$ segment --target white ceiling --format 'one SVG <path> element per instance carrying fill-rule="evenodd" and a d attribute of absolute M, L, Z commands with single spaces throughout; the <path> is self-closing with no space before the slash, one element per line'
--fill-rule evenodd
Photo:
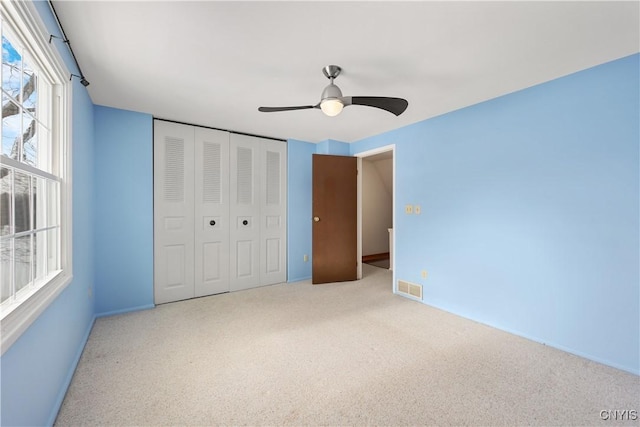
<path fill-rule="evenodd" d="M 54 1 L 54 5 L 86 78 L 90 81 L 89 92 L 95 104 L 149 113 L 156 117 L 260 135 L 316 142 L 327 139 L 352 142 L 639 52 L 639 2 L 481 2 L 401 2 L 261 1 L 257 2 L 117 1 Z M 345 96 L 395 96 L 409 100 L 408 110 L 399 117 L 375 108 L 351 106 L 332 119 L 315 110 L 269 113 L 258 113 L 257 107 L 316 104 L 327 81 L 321 71 L 325 65 L 336 64 L 344 69 L 336 81 Z"/>

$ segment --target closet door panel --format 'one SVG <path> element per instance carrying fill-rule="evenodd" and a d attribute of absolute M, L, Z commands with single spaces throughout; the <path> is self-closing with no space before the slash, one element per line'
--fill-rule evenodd
<path fill-rule="evenodd" d="M 230 242 L 230 290 L 238 290 L 260 286 L 259 257 L 260 247 L 259 243 L 260 233 L 260 192 L 259 179 L 261 173 L 259 151 L 259 146 L 256 138 L 242 135 L 230 134 L 230 141 L 230 211 L 231 219 Z"/>
<path fill-rule="evenodd" d="M 262 222 L 260 233 L 260 283 L 264 285 L 285 282 L 286 278 L 286 196 L 287 172 L 286 143 L 272 140 L 260 139 L 260 162 L 262 169 L 260 213 Z"/>
<path fill-rule="evenodd" d="M 229 218 L 229 133 L 220 131 L 202 128 L 195 128 L 195 202 L 194 206 L 195 212 L 195 297 L 225 292 L 229 292 L 229 233 L 230 227 Z"/>
<path fill-rule="evenodd" d="M 286 143 L 272 140 L 156 120 L 154 124 L 154 294 L 156 304 L 254 287 L 286 281 Z"/>
<path fill-rule="evenodd" d="M 171 123 L 156 121 L 154 127 L 154 302 L 158 304 L 190 298 L 194 297 L 194 240 L 193 203 L 194 199 L 193 182 L 194 132 L 193 127 Z"/>

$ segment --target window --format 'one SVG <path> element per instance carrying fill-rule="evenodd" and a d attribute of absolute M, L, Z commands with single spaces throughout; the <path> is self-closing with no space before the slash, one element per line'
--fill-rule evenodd
<path fill-rule="evenodd" d="M 70 145 L 67 129 L 70 84 L 65 76 L 70 75 L 48 41 L 48 36 L 30 2 L 2 2 L 0 29 L 2 45 L 1 91 L 2 103 L 0 170 L 0 317 L 2 324 L 2 354 L 9 347 L 71 280 L 70 235 L 70 160 L 68 156 Z"/>

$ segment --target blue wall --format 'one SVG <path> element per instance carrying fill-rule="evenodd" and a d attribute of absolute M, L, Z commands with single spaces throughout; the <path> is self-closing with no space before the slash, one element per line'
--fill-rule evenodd
<path fill-rule="evenodd" d="M 54 420 L 84 346 L 94 319 L 93 300 L 89 292 L 93 282 L 93 258 L 92 253 L 94 246 L 92 231 L 93 155 L 93 106 L 85 88 L 74 78 L 73 83 L 73 122 L 72 126 L 73 156 L 72 162 L 73 174 L 72 200 L 73 204 L 73 279 L 71 283 L 0 359 L 1 381 L 1 405 L 0 424 L 7 426 L 28 425 L 32 426 L 52 424 Z M 54 35 L 58 33 L 47 3 L 35 3 L 46 25 Z M 65 48 L 61 52 L 69 67 L 74 69 Z"/>
<path fill-rule="evenodd" d="M 316 154 L 338 155 L 342 155 L 346 156 L 350 155 L 350 144 L 334 140 L 329 139 L 316 144 Z"/>
<path fill-rule="evenodd" d="M 288 166 L 287 207 L 288 211 L 287 216 L 287 267 L 288 271 L 287 276 L 289 282 L 293 282 L 307 279 L 311 277 L 311 258 L 312 254 L 311 235 L 312 201 L 312 170 L 311 166 L 312 156 L 316 151 L 316 144 L 293 140 L 288 140 L 287 144 L 288 154 L 287 152 Z M 304 255 L 308 255 L 308 261 L 304 263 Z"/>
<path fill-rule="evenodd" d="M 153 307 L 153 120 L 151 115 L 103 107 L 95 106 L 95 159 L 94 224 L 95 246 L 94 252 L 96 313 L 102 315 Z"/>
<path fill-rule="evenodd" d="M 640 372 L 639 249 L 639 55 L 634 55 L 512 94 L 351 144 L 351 154 L 392 143 L 396 144 L 396 278 L 424 284 L 424 303 L 632 372 Z M 423 214 L 410 216 L 403 213 L 404 204 L 421 204 Z M 430 272 L 427 280 L 420 278 L 421 269 Z"/>

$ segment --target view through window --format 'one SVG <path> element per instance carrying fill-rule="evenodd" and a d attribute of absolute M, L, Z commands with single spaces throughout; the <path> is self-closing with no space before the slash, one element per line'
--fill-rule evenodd
<path fill-rule="evenodd" d="M 65 189 L 65 160 L 63 155 L 65 144 L 63 97 L 65 87 L 60 78 L 59 66 L 51 63 L 51 55 L 42 55 L 42 42 L 35 47 L 36 36 L 26 30 L 32 27 L 19 20 L 25 16 L 12 15 L 6 2 L 3 6 L 0 27 L 2 46 L 1 82 L 2 106 L 0 170 L 0 319 L 3 319 L 40 290 L 56 279 L 64 269 L 66 260 L 64 255 L 65 239 L 64 229 L 66 210 L 63 201 Z"/>

